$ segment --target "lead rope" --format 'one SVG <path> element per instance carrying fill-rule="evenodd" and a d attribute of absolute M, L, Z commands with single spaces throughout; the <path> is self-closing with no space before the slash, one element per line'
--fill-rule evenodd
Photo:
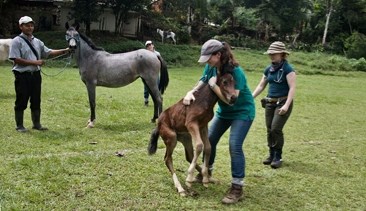
<path fill-rule="evenodd" d="M 46 76 L 50 77 L 54 77 L 60 74 L 66 70 L 67 66 L 69 66 L 71 63 L 72 57 L 72 53 L 68 53 L 69 55 L 69 57 L 65 58 L 67 61 L 65 65 L 58 73 L 54 74 L 50 75 L 52 74 L 46 74 L 41 68 L 41 73 Z M 58 56 L 57 56 L 50 59 L 47 60 L 54 60 L 67 54 L 63 54 Z"/>

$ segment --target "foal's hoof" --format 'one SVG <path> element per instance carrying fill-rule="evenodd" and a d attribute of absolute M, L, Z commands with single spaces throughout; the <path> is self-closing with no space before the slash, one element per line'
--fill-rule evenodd
<path fill-rule="evenodd" d="M 189 189 L 186 191 L 188 193 L 186 194 L 192 197 L 195 197 L 199 195 L 197 192 L 191 189 Z"/>
<path fill-rule="evenodd" d="M 187 192 L 185 190 L 181 192 L 179 192 L 179 195 L 182 197 L 186 197 L 187 196 Z"/>
<path fill-rule="evenodd" d="M 185 184 L 188 188 L 191 188 L 193 183 L 193 182 L 186 181 Z"/>
<path fill-rule="evenodd" d="M 209 187 L 209 182 L 203 182 L 202 185 L 207 188 Z"/>

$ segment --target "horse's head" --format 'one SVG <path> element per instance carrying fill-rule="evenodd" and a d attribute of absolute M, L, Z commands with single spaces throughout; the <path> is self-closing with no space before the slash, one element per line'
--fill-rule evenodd
<path fill-rule="evenodd" d="M 71 51 L 75 51 L 75 50 L 77 47 L 78 43 L 80 40 L 80 36 L 77 30 L 79 29 L 79 24 L 73 27 L 74 26 L 69 26 L 68 22 L 66 22 L 65 27 L 67 29 L 65 37 L 67 42 L 69 46 L 69 49 L 71 49 Z"/>
<path fill-rule="evenodd" d="M 232 105 L 236 102 L 237 98 L 236 92 L 235 89 L 235 81 L 231 73 L 228 72 L 218 77 L 217 84 L 220 88 L 221 92 L 223 95 L 228 101 L 230 105 Z"/>

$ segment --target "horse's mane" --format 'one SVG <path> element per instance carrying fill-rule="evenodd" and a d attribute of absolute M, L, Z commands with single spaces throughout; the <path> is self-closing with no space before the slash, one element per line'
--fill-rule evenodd
<path fill-rule="evenodd" d="M 101 47 L 96 46 L 90 38 L 89 38 L 85 35 L 81 33 L 79 33 L 80 37 L 94 50 L 103 51 L 105 50 Z"/>

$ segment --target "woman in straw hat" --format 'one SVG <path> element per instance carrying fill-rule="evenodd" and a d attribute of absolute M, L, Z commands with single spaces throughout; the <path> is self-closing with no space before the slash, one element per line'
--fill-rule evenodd
<path fill-rule="evenodd" d="M 294 70 L 287 60 L 289 53 L 286 49 L 284 43 L 277 41 L 271 44 L 265 54 L 268 54 L 272 64 L 265 68 L 262 78 L 253 93 L 254 98 L 260 94 L 266 87 L 268 83 L 269 85 L 267 97 L 261 100 L 262 105 L 265 109 L 265 116 L 267 131 L 267 139 L 269 150 L 269 157 L 263 161 L 263 165 L 269 165 L 273 168 L 279 168 L 282 164 L 282 152 L 284 141 L 283 128 L 291 113 L 293 105 L 293 101 L 296 85 L 296 75 Z"/>
<path fill-rule="evenodd" d="M 243 149 L 244 141 L 255 117 L 255 109 L 254 100 L 250 90 L 248 87 L 246 77 L 243 70 L 236 61 L 227 43 L 223 43 L 215 39 L 211 39 L 204 43 L 201 49 L 201 55 L 198 62 L 202 63 L 206 63 L 202 76 L 197 85 L 183 98 L 183 103 L 188 106 L 194 98 L 193 92 L 199 92 L 201 87 L 208 83 L 219 98 L 217 112 L 212 120 L 208 131 L 208 135 L 211 146 L 211 154 L 209 162 L 209 175 L 212 176 L 213 165 L 216 157 L 216 148 L 219 141 L 223 134 L 230 128 L 229 143 L 231 162 L 231 174 L 232 176 L 231 185 L 226 196 L 222 199 L 222 203 L 227 204 L 237 203 L 242 198 L 245 173 L 245 157 Z M 216 84 L 216 75 L 225 72 L 230 72 L 235 80 L 236 100 L 232 106 L 223 96 L 219 88 Z M 197 181 L 202 180 L 200 173 L 196 178 Z"/>

